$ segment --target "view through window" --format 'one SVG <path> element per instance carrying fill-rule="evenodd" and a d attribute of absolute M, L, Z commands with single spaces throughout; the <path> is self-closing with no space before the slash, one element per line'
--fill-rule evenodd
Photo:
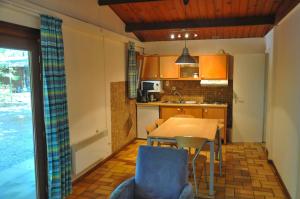
<path fill-rule="evenodd" d="M 30 55 L 29 51 L 0 48 L 0 177 L 0 198 L 10 198 L 19 199 L 28 198 L 32 199 L 36 198 L 35 172 L 34 155 L 34 147 L 33 124 L 32 117 L 30 71 Z"/>

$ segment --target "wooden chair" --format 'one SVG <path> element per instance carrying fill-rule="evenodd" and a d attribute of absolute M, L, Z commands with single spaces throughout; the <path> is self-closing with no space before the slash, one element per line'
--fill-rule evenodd
<path fill-rule="evenodd" d="M 158 119 L 154 124 L 150 124 L 146 126 L 145 130 L 146 128 L 146 131 L 147 135 L 148 135 L 159 126 L 157 125 Z M 168 146 L 177 148 L 177 144 L 172 142 L 166 142 L 160 143 L 162 142 L 157 142 L 157 146 L 167 145 Z M 161 122 L 160 120 L 159 122 Z"/>
<path fill-rule="evenodd" d="M 194 118 L 194 116 L 192 115 L 179 114 L 172 117 L 186 118 Z"/>
<path fill-rule="evenodd" d="M 146 129 L 147 135 L 161 125 L 164 121 L 164 119 L 157 119 L 155 122 L 155 124 L 151 124 L 147 126 L 146 125 Z M 172 142 L 157 142 L 157 146 L 167 145 L 168 146 L 177 148 L 177 144 Z"/>
<path fill-rule="evenodd" d="M 206 163 L 207 157 L 203 155 L 200 154 L 201 151 L 203 147 L 207 142 L 207 139 L 203 138 L 194 137 L 188 136 L 176 136 L 175 138 L 179 149 L 180 148 L 193 148 L 195 149 L 195 153 L 192 157 L 191 152 L 190 154 L 192 161 L 192 166 L 194 178 L 195 187 L 196 197 L 198 194 L 198 190 L 196 174 L 196 160 L 198 159 L 200 166 L 202 165 L 204 169 L 204 176 L 207 187 L 208 189 L 208 185 L 207 172 Z"/>
<path fill-rule="evenodd" d="M 157 128 L 156 124 L 151 124 L 147 125 L 145 129 L 146 129 L 146 132 L 148 136 L 153 130 L 155 130 Z"/>
<path fill-rule="evenodd" d="M 163 119 L 157 119 L 155 122 L 156 126 L 158 127 L 162 124 L 163 124 L 165 120 Z"/>

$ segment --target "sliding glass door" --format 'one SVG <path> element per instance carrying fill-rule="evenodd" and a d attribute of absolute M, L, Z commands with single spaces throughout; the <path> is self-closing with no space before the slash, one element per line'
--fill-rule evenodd
<path fill-rule="evenodd" d="M 33 121 L 32 116 L 31 87 L 30 52 L 25 50 L 18 50 L 14 49 L 0 48 L 0 177 L 0 198 L 36 198 L 35 158 L 34 151 Z"/>
<path fill-rule="evenodd" d="M 5 31 L 0 32 L 0 177 L 0 199 L 24 199 L 45 198 L 47 189 L 46 145 L 45 143 L 42 98 L 42 83 L 40 78 L 41 72 L 39 61 L 39 45 L 38 41 L 39 35 L 37 30 L 17 26 L 0 22 L 0 28 Z"/>

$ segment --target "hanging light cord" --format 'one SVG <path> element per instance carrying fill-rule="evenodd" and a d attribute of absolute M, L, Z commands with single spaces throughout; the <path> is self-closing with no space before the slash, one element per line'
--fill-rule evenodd
<path fill-rule="evenodd" d="M 187 5 L 189 2 L 189 0 L 183 0 L 184 6 L 184 7 L 185 20 L 187 20 L 187 13 L 186 9 Z M 185 37 L 184 35 L 185 43 L 185 47 L 186 49 L 186 44 L 187 42 Z"/>

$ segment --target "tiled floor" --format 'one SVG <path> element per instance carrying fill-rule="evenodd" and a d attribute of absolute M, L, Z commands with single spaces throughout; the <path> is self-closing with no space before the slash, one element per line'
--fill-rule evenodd
<path fill-rule="evenodd" d="M 266 155 L 261 145 L 259 144 L 229 144 L 223 147 L 223 154 L 224 159 L 223 176 L 219 177 L 217 164 L 216 162 L 215 185 L 216 194 L 214 198 L 223 199 L 223 198 L 230 199 L 236 198 L 239 199 L 282 199 L 286 198 L 279 183 L 278 178 L 274 173 L 271 166 L 267 162 Z M 135 162 L 138 146 L 146 143 L 147 142 L 138 140 L 128 146 L 111 159 L 74 185 L 73 189 L 73 193 L 68 199 L 81 199 L 104 198 L 109 198 L 109 195 L 114 188 L 120 183 L 126 179 L 134 175 L 135 169 Z M 206 192 L 204 183 L 200 183 L 200 188 L 202 192 Z"/>

